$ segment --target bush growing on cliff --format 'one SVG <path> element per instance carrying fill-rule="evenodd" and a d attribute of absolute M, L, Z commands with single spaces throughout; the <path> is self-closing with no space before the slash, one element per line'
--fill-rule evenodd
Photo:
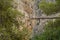
<path fill-rule="evenodd" d="M 14 9 L 12 4 L 13 0 L 0 0 L 0 40 L 23 40 L 23 37 L 24 39 L 26 35 L 27 37 L 28 31 L 25 27 L 24 29 L 23 25 L 24 25 L 20 19 L 18 23 L 17 17 L 19 16 L 19 18 L 23 17 L 24 16 L 20 13 L 22 12 L 20 12 L 15 9 Z M 23 28 L 24 30 L 23 31 L 19 31 L 19 26 L 22 26 Z"/>
<path fill-rule="evenodd" d="M 58 0 L 55 1 L 57 2 L 50 2 L 42 1 L 39 3 L 39 7 L 42 11 L 43 10 L 44 13 L 48 15 L 54 14 L 58 12 L 60 12 L 60 1 Z"/>
<path fill-rule="evenodd" d="M 55 20 L 53 23 L 53 21 L 49 21 L 48 24 L 45 25 L 44 31 L 41 35 L 37 36 L 34 37 L 34 40 L 60 40 L 60 18 L 59 20 Z"/>

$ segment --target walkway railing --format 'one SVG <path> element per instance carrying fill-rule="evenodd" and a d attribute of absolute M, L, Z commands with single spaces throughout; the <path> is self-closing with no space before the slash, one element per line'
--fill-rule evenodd
<path fill-rule="evenodd" d="M 50 16 L 47 16 L 43 17 L 29 17 L 32 19 L 60 19 L 60 17 Z"/>

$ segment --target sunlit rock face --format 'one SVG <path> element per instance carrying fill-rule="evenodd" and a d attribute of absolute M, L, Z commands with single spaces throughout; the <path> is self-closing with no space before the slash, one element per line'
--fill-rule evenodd
<path fill-rule="evenodd" d="M 13 2 L 14 6 L 13 7 L 24 14 L 24 16 L 23 20 L 25 25 L 25 28 L 26 26 L 29 31 L 29 34 L 33 33 L 32 32 L 33 27 L 32 27 L 34 24 L 34 20 L 32 23 L 32 19 L 31 21 L 30 16 L 32 17 L 33 11 L 34 0 L 14 0 L 14 4 Z M 19 18 L 18 17 L 18 19 L 19 19 Z"/>
<path fill-rule="evenodd" d="M 25 16 L 24 20 L 25 20 L 26 23 L 26 20 L 29 20 L 29 15 L 32 14 L 33 11 L 31 7 L 32 3 L 32 0 L 14 0 L 14 4 L 15 4 L 14 8 L 22 12 Z"/>

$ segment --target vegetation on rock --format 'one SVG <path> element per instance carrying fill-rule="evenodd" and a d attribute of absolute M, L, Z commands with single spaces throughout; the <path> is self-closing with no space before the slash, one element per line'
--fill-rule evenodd
<path fill-rule="evenodd" d="M 60 40 L 60 19 L 58 20 L 53 21 L 55 22 L 51 21 L 48 21 L 48 24 L 45 25 L 44 31 L 41 35 L 37 36 L 34 37 L 34 40 Z"/>
<path fill-rule="evenodd" d="M 18 15 L 20 19 L 22 16 L 23 18 L 23 14 L 17 10 L 13 8 L 13 4 L 12 6 L 13 0 L 0 0 L 0 40 L 27 40 L 26 37 L 27 35 L 28 37 L 28 31 L 24 26 L 23 27 L 24 23 L 23 24 L 21 20 L 17 20 Z M 24 30 L 20 31 L 19 28 L 21 26 L 22 26 Z M 21 22 L 18 22 L 19 21 Z"/>
<path fill-rule="evenodd" d="M 44 28 L 44 32 L 43 33 L 39 35 L 34 37 L 34 38 L 31 39 L 36 40 L 60 40 L 60 19 L 55 19 L 55 21 L 51 20 L 46 23 L 49 23 L 45 25 Z M 56 3 L 49 2 L 51 3 L 44 1 L 42 1 L 39 5 L 40 9 L 42 9 L 45 14 L 49 15 L 59 12 L 60 14 L 60 0 L 56 0 Z"/>
<path fill-rule="evenodd" d="M 57 2 L 47 2 L 44 0 L 39 3 L 39 8 L 47 15 L 55 14 L 56 13 L 60 12 L 60 3 L 59 5 L 60 1 L 58 0 L 55 1 Z"/>

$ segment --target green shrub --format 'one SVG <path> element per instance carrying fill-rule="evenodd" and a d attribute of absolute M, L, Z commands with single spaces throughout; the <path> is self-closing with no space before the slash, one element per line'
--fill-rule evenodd
<path fill-rule="evenodd" d="M 34 37 L 35 40 L 60 40 L 60 20 L 56 20 L 55 22 L 51 21 L 47 22 L 49 23 L 45 25 L 44 31 L 41 35 L 37 36 Z"/>
<path fill-rule="evenodd" d="M 13 0 L 0 0 L 0 40 L 24 40 L 22 39 L 26 37 L 25 36 L 28 34 L 28 30 L 23 26 L 24 24 L 24 22 L 23 24 L 21 20 L 17 20 L 18 15 L 20 17 L 18 18 L 24 17 L 23 14 L 15 9 L 14 10 L 12 6 L 14 6 L 12 4 Z M 22 31 L 19 30 L 19 26 L 22 26 L 24 30 Z M 18 21 L 19 21 L 19 22 L 18 23 Z"/>
<path fill-rule="evenodd" d="M 43 1 L 39 3 L 39 7 L 42 11 L 43 10 L 44 13 L 48 15 L 54 14 L 60 11 L 59 9 L 60 9 L 59 5 L 60 6 L 59 2 L 60 4 L 60 1 L 56 1 L 56 3 Z"/>
<path fill-rule="evenodd" d="M 58 11 L 60 11 L 60 0 L 56 0 L 57 6 Z"/>

